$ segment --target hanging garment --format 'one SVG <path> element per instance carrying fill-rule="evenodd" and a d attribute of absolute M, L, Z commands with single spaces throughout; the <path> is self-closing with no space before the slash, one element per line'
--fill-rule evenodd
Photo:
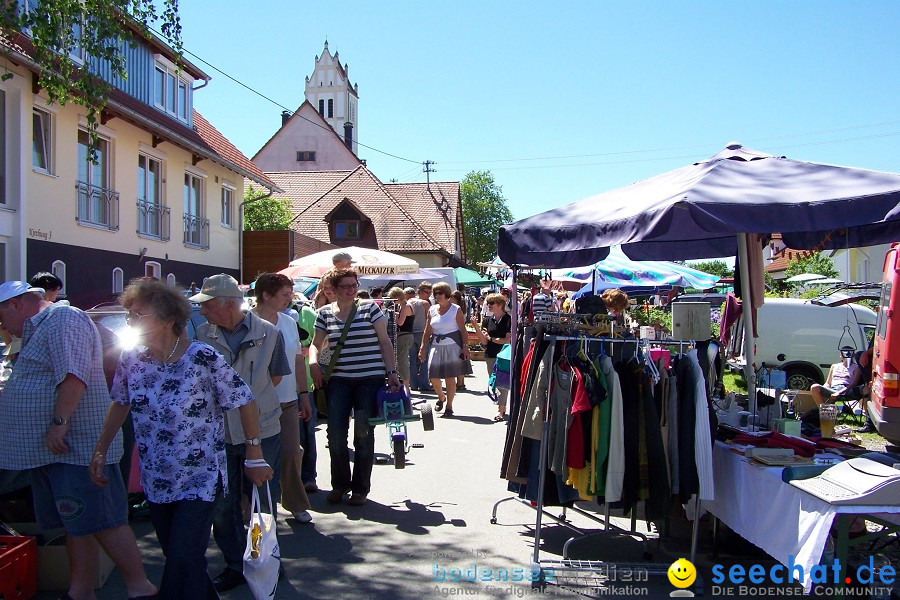
<path fill-rule="evenodd" d="M 571 367 L 564 363 L 559 363 L 553 370 L 554 383 L 551 387 L 550 406 L 551 406 L 550 427 L 547 446 L 550 453 L 548 457 L 548 464 L 552 472 L 563 477 L 567 476 L 566 455 L 568 429 L 571 425 L 572 419 L 570 408 L 572 403 L 572 387 L 573 379 Z"/>
<path fill-rule="evenodd" d="M 610 425 L 607 466 L 605 480 L 605 498 L 608 503 L 621 501 L 623 481 L 625 469 L 623 414 L 623 400 L 619 377 L 613 366 L 612 360 L 608 356 L 604 356 L 599 361 L 601 370 L 605 378 L 610 407 Z"/>
<path fill-rule="evenodd" d="M 697 475 L 699 480 L 699 500 L 714 500 L 714 493 L 712 456 L 713 440 L 710 428 L 710 415 L 708 401 L 703 375 L 697 357 L 697 349 L 692 349 L 686 355 L 691 362 L 694 375 L 697 379 L 696 386 L 694 435 L 694 451 Z"/>
<path fill-rule="evenodd" d="M 524 415 L 521 430 L 522 436 L 535 440 L 541 440 L 543 432 L 544 410 L 551 382 L 551 376 L 553 369 L 551 364 L 553 352 L 548 351 L 543 354 L 538 363 L 534 383 L 529 390 L 523 410 Z"/>
<path fill-rule="evenodd" d="M 602 395 L 602 400 L 592 409 L 592 469 L 588 489 L 588 493 L 594 496 L 605 496 L 610 444 L 612 400 L 608 390 L 608 383 L 605 376 L 599 366 L 595 364 L 593 371 L 596 377 L 594 387 L 594 399 Z"/>
<path fill-rule="evenodd" d="M 680 460 L 679 456 L 678 397 L 678 381 L 674 374 L 674 370 L 667 370 L 669 375 L 668 379 L 669 383 L 667 408 L 668 414 L 668 448 L 670 475 L 670 480 L 673 494 L 679 493 L 679 466 Z"/>

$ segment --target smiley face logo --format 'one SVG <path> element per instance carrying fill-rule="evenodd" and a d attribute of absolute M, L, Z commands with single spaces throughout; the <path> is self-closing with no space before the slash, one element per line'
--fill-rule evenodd
<path fill-rule="evenodd" d="M 684 558 L 680 558 L 673 563 L 669 568 L 667 572 L 668 578 L 671 584 L 677 588 L 686 588 L 693 584 L 696 578 L 697 571 L 693 564 Z"/>

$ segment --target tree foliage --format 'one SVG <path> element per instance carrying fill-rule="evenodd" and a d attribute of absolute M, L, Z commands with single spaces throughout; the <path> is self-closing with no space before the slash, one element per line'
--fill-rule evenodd
<path fill-rule="evenodd" d="M 786 278 L 805 273 L 819 274 L 826 278 L 835 278 L 840 274 L 835 267 L 832 259 L 819 252 L 815 252 L 805 257 L 793 259 L 789 261 L 785 272 Z"/>
<path fill-rule="evenodd" d="M 490 171 L 472 171 L 460 182 L 460 194 L 462 204 L 465 240 L 467 256 L 470 263 L 490 261 L 497 252 L 497 237 L 500 226 L 512 222 L 513 216 L 502 193 L 502 187 L 496 184 Z"/>
<path fill-rule="evenodd" d="M 244 201 L 244 229 L 253 231 L 274 230 L 284 230 L 289 229 L 293 218 L 290 208 L 290 203 L 288 199 L 265 198 L 263 193 L 250 186 L 245 192 Z"/>
<path fill-rule="evenodd" d="M 179 0 L 24 0 L 3 2 L 0 11 L 0 31 L 6 40 L 13 40 L 17 31 L 26 35 L 33 47 L 29 57 L 38 66 L 38 85 L 45 91 L 51 103 L 64 105 L 71 101 L 84 107 L 93 146 L 96 146 L 98 117 L 105 106 L 110 86 L 89 69 L 90 64 L 106 63 L 113 75 L 126 80 L 128 76 L 123 45 L 136 43 L 136 36 L 149 36 L 150 27 L 158 27 L 162 37 L 180 59 L 182 48 L 180 19 L 178 9 Z M 7 42 L 0 45 L 0 52 L 9 55 L 13 51 Z M 3 79 L 12 78 L 12 73 L 5 73 Z"/>
<path fill-rule="evenodd" d="M 734 268 L 729 268 L 726 262 L 721 260 L 707 260 L 709 261 L 692 262 L 689 266 L 694 269 L 707 273 L 715 275 L 721 278 L 734 277 Z"/>

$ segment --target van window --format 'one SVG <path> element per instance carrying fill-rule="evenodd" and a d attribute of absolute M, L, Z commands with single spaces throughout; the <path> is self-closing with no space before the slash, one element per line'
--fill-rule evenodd
<path fill-rule="evenodd" d="M 878 337 L 882 339 L 886 338 L 886 333 L 888 318 L 886 317 L 886 313 L 889 309 L 890 305 L 892 282 L 888 281 L 883 284 L 883 286 L 877 318 L 876 327 Z"/>

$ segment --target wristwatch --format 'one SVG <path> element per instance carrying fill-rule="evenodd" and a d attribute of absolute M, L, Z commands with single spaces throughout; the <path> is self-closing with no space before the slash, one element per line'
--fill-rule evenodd
<path fill-rule="evenodd" d="M 261 444 L 261 440 L 258 436 L 253 438 L 247 439 L 246 443 L 252 446 L 258 446 Z"/>
<path fill-rule="evenodd" d="M 64 425 L 68 423 L 68 419 L 61 416 L 55 415 L 52 420 L 52 424 L 57 426 Z"/>

